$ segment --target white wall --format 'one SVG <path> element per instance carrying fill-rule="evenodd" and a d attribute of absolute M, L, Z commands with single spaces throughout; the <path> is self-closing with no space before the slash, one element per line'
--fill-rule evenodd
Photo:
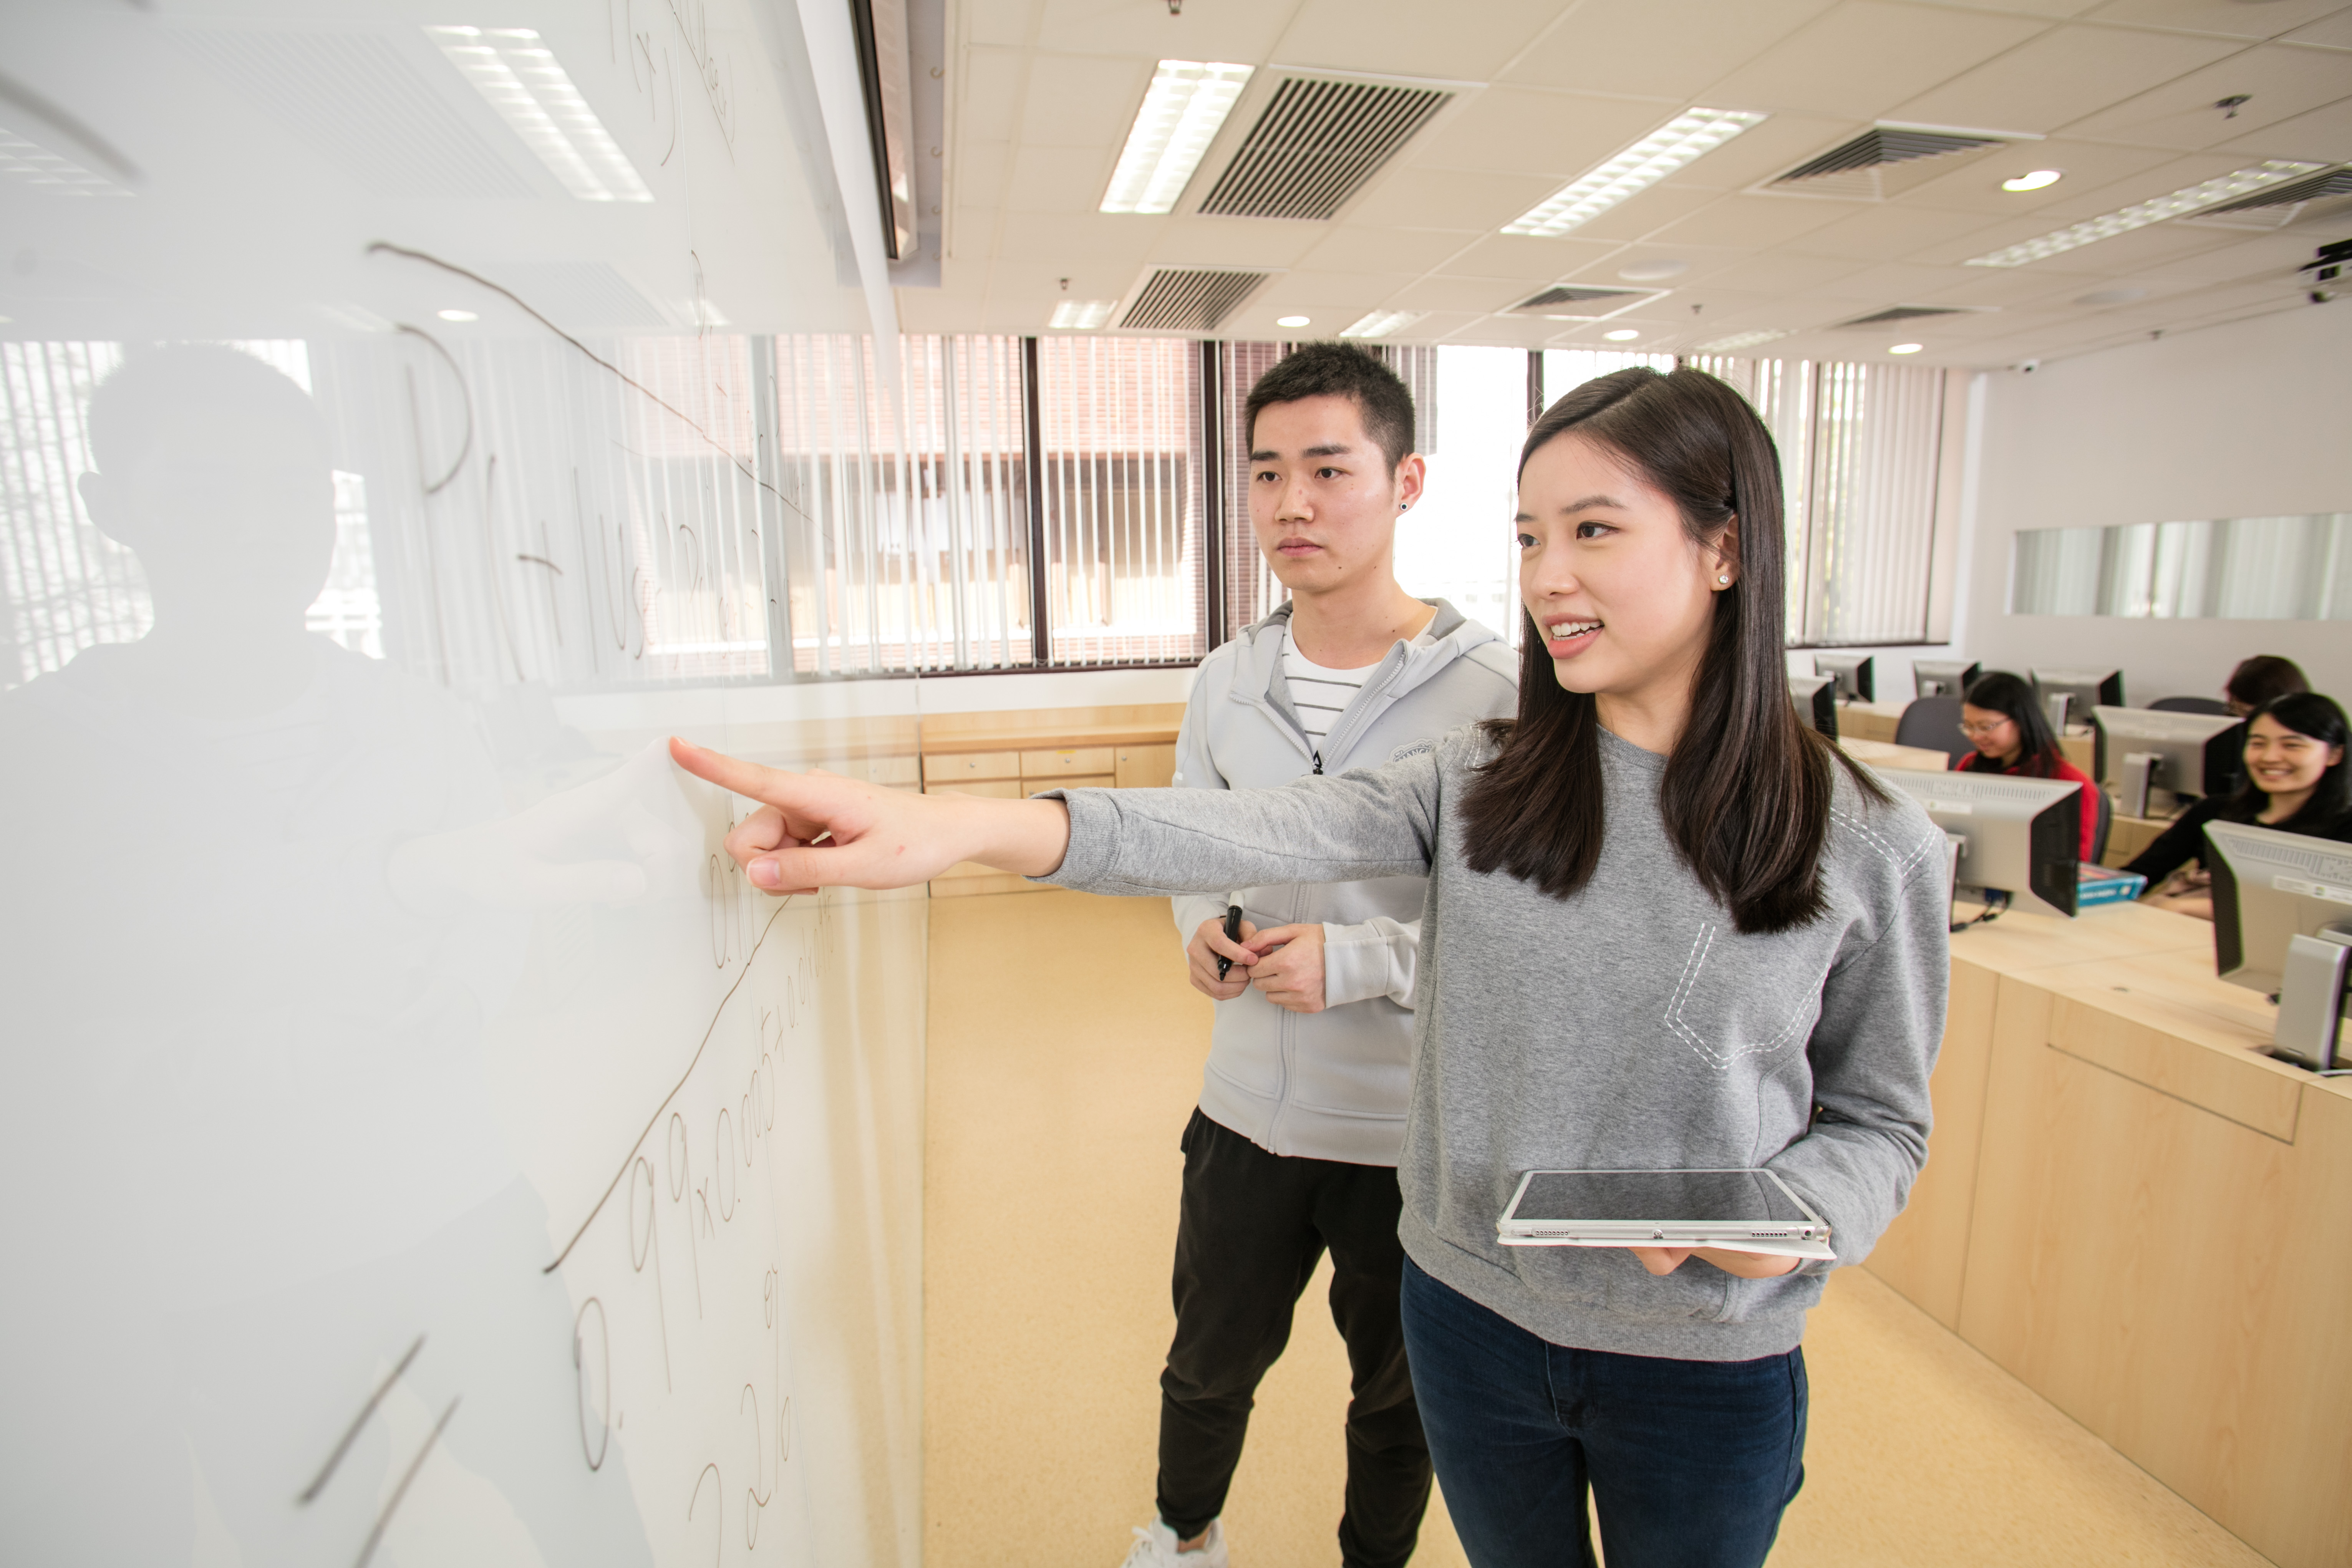
<path fill-rule="evenodd" d="M 2214 695 L 2236 660 L 2255 653 L 2283 654 L 2302 665 L 2316 689 L 2352 697 L 2352 624 L 2301 621 L 2173 620 L 2009 616 L 2006 611 L 2011 536 L 2017 530 L 2352 510 L 2352 444 L 2345 426 L 2352 405 L 2352 301 L 2302 309 L 2050 363 L 2032 374 L 1994 372 L 1989 388 L 1969 595 L 1959 641 L 1986 667 L 2022 670 L 2035 665 L 2120 667 L 2134 704 L 2173 694 Z"/>

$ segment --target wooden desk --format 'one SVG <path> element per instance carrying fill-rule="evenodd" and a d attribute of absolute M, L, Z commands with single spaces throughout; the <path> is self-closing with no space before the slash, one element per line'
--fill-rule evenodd
<path fill-rule="evenodd" d="M 2210 925 L 2137 904 L 2095 910 L 2074 921 L 2012 912 L 1952 939 L 1952 1006 L 1933 1086 L 1937 1120 L 1928 1167 L 1867 1268 L 2087 1427 L 2284 1568 L 2332 1568 L 2352 1559 L 2352 1495 L 2341 1474 L 2352 1416 L 2352 1079 L 2321 1079 L 2265 1057 L 2275 1011 L 2262 996 L 2214 978 Z"/>
<path fill-rule="evenodd" d="M 1941 772 L 1949 770 L 1950 758 L 1947 752 L 1848 737 L 1843 735 L 1837 743 L 1848 755 L 1869 766 L 1901 770 Z"/>
<path fill-rule="evenodd" d="M 2114 816 L 2103 863 L 2113 868 L 2121 868 L 2136 858 L 2173 824 L 2168 819 L 2127 816 L 2118 812 Z"/>
<path fill-rule="evenodd" d="M 1893 743 L 1900 719 L 1907 704 L 1899 702 L 1840 703 L 1836 710 L 1840 738 Z"/>

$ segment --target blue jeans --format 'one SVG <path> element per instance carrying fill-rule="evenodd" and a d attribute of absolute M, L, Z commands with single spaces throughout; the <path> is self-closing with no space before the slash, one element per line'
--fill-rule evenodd
<path fill-rule="evenodd" d="M 1470 1561 L 1479 1568 L 1591 1568 L 1586 1497 L 1595 1504 L 1608 1568 L 1753 1568 L 1765 1561 L 1783 1511 L 1801 1485 L 1808 1389 L 1801 1351 L 1738 1363 L 1683 1362 L 1551 1345 L 1428 1275 L 1407 1258 L 1401 1289 L 1403 1326 L 1421 1416 L 1445 1503 Z"/>

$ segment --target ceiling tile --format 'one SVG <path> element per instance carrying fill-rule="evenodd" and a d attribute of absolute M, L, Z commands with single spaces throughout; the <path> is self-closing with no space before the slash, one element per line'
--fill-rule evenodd
<path fill-rule="evenodd" d="M 1019 121 L 1025 57 L 1017 51 L 976 47 L 966 50 L 952 116 L 959 140 L 1009 142 L 1014 140 Z"/>
<path fill-rule="evenodd" d="M 2226 142 L 2344 98 L 2352 90 L 2352 62 L 2340 51 L 2284 45 L 2261 45 L 2065 126 L 2069 135 L 2181 148 L 2201 148 Z M 2252 95 L 2232 119 L 2213 106 L 2219 100 L 2239 94 Z"/>
<path fill-rule="evenodd" d="M 1494 230 L 1519 216 L 1559 188 L 1559 181 L 1547 176 L 1406 168 L 1391 173 L 1349 211 L 1353 224 Z"/>
<path fill-rule="evenodd" d="M 1274 316 L 1297 313 L 1309 315 L 1316 336 L 1334 336 L 1356 320 L 1378 307 L 1417 280 L 1409 274 L 1376 275 L 1294 271 L 1273 278 L 1250 298 L 1246 309 L 1264 314 L 1270 323 Z M 1242 330 L 1234 323 L 1227 323 L 1228 330 Z"/>
<path fill-rule="evenodd" d="M 1983 230 L 1990 221 L 1982 214 L 1949 212 L 1885 203 L 1805 234 L 1797 247 L 1808 253 L 1870 260 L 1891 260 L 1910 256 L 1929 246 Z"/>
<path fill-rule="evenodd" d="M 1412 166 L 1541 174 L 1564 182 L 1596 165 L 1667 121 L 1674 110 L 1655 104 L 1496 86 L 1477 94 L 1413 146 Z"/>
<path fill-rule="evenodd" d="M 1916 122 L 2045 132 L 2236 53 L 2245 46 L 2234 39 L 2069 25 L 2054 28 L 1895 108 L 1888 118 Z"/>
<path fill-rule="evenodd" d="M 949 199 L 960 206 L 988 207 L 999 203 L 1012 165 L 1013 150 L 1008 143 L 990 142 L 964 142 L 958 144 L 946 170 L 945 183 Z"/>
<path fill-rule="evenodd" d="M 961 0 L 956 8 L 964 41 L 971 44 L 1020 47 L 1028 44 L 1036 18 L 1037 0 Z"/>
<path fill-rule="evenodd" d="M 1581 269 L 1609 261 L 1624 248 L 1616 243 L 1579 237 L 1550 238 L 1490 233 L 1447 263 L 1446 271 L 1456 276 L 1481 276 L 1526 279 L 1532 286 L 1574 276 Z"/>
<path fill-rule="evenodd" d="M 1835 222 L 1851 210 L 1842 204 L 1763 195 L 1734 195 L 1720 197 L 1693 215 L 1659 229 L 1652 237 L 1657 243 L 1760 247 L 1780 244 Z"/>
<path fill-rule="evenodd" d="M 1834 281 L 1862 269 L 1850 258 L 1811 256 L 1774 250 L 1718 270 L 1708 279 L 1769 298 L 1792 296 L 1824 288 Z"/>
<path fill-rule="evenodd" d="M 1151 251 L 1164 220 L 1147 218 L 1113 224 L 1096 215 L 1076 216 L 1037 214 L 1007 216 L 996 238 L 992 255 L 1006 260 L 1052 262 L 1066 272 L 1085 261 L 1138 261 Z"/>
<path fill-rule="evenodd" d="M 1328 225 L 1274 220 L 1181 216 L 1171 218 L 1152 258 L 1162 265 L 1201 265 L 1269 268 L 1288 268 L 1329 232 Z"/>
<path fill-rule="evenodd" d="M 1603 258 L 1595 258 L 1580 272 L 1564 275 L 1573 281 L 1610 283 L 1643 281 L 1620 277 L 1622 270 L 1640 261 L 1675 260 L 1684 262 L 1688 269 L 1665 279 L 1652 279 L 1646 285 L 1686 289 L 1718 279 L 1727 270 L 1747 261 L 1753 253 L 1734 248 L 1659 245 L 1641 245 L 1620 247 Z"/>
<path fill-rule="evenodd" d="M 2056 299 L 2068 299 L 2106 285 L 2112 279 L 2100 273 L 2042 269 L 2054 264 L 2011 269 L 1967 268 L 1959 269 L 1971 276 L 1959 284 L 1941 290 L 1934 302 L 2012 306 Z"/>
<path fill-rule="evenodd" d="M 1474 18 L 1443 5 L 1382 6 L 1373 18 L 1360 0 L 1306 0 L 1275 47 L 1274 57 L 1279 63 L 1472 80 L 1488 80 L 1559 14 L 1559 0 L 1479 0 Z"/>
<path fill-rule="evenodd" d="M 1709 88 L 1718 108 L 1806 110 L 1870 119 L 2046 28 L 2046 21 L 1936 7 L 1846 0 L 1832 11 Z"/>
<path fill-rule="evenodd" d="M 1708 85 L 1825 10 L 1833 0 L 1587 0 L 1534 45 L 1503 76 L 1507 81 L 1569 89 L 1692 100 Z"/>
<path fill-rule="evenodd" d="M 2071 199 L 2078 191 L 2104 186 L 2154 168 L 2171 160 L 2168 151 L 2062 139 L 2022 142 L 1954 168 L 1950 173 L 1905 192 L 1904 202 L 1954 211 L 1971 211 L 1994 218 L 2030 215 Z M 2037 169 L 2058 169 L 2064 178 L 2037 192 L 2011 193 L 2000 189 L 2001 180 Z"/>
<path fill-rule="evenodd" d="M 1818 289 L 1804 290 L 1805 296 L 1880 299 L 1891 305 L 1898 303 L 1941 304 L 1984 303 L 1988 301 L 1948 300 L 1942 297 L 1971 282 L 1984 269 L 1956 267 L 1936 267 L 1897 262 L 1865 268 L 1839 278 Z"/>
<path fill-rule="evenodd" d="M 1001 205 L 1009 213 L 1095 213 L 1109 174 L 1110 152 L 1101 148 L 1024 146 L 1016 152 Z M 1110 223 L 1130 218 L 1135 215 L 1118 215 Z"/>
<path fill-rule="evenodd" d="M 1032 56 L 1019 139 L 1033 146 L 1121 147 L 1150 78 L 1152 67 L 1142 61 L 1041 53 Z"/>
<path fill-rule="evenodd" d="M 2341 237 L 2341 229 L 2299 225 L 2275 233 L 2244 237 L 2222 248 L 2160 260 L 2134 276 L 2133 281 L 2158 285 L 2205 286 L 2243 279 L 2264 278 L 2295 286 L 2295 269 L 2311 258 L 2319 242 Z"/>
<path fill-rule="evenodd" d="M 2352 99 L 2345 99 L 2220 145 L 2212 151 L 2231 153 L 2248 161 L 2274 157 L 2323 162 L 2352 162 Z"/>
<path fill-rule="evenodd" d="M 1387 303 L 1392 308 L 1408 310 L 1454 310 L 1486 313 L 1500 310 L 1536 291 L 1502 279 L 1437 277 L 1423 278 L 1396 293 Z"/>
<path fill-rule="evenodd" d="M 2335 12 L 2325 19 L 2294 29 L 2285 36 L 2286 41 L 2300 42 L 2352 48 L 2352 5 Z"/>
<path fill-rule="evenodd" d="M 1476 231 L 1412 229 L 1391 227 L 1376 228 L 1342 225 L 1334 227 L 1300 258 L 1300 268 L 1338 273 L 1360 274 L 1403 272 L 1415 276 L 1432 270 L 1481 238 Z"/>
<path fill-rule="evenodd" d="M 1268 58 L 1288 16 L 1289 6 L 1260 0 L 1186 0 L 1181 15 L 1171 16 L 1163 6 L 1124 0 L 1045 0 L 1036 37 L 1068 52 L 1112 54 L 1153 60 L 1163 58 L 1256 64 Z"/>
<path fill-rule="evenodd" d="M 2088 14 L 2099 21 L 2180 29 L 2257 39 L 2275 37 L 2344 8 L 2341 0 L 2111 0 Z"/>

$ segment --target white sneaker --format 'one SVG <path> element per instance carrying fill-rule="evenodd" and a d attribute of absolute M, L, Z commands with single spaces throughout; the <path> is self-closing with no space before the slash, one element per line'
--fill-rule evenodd
<path fill-rule="evenodd" d="M 1211 1521 L 1203 1545 L 1192 1551 L 1179 1552 L 1179 1539 L 1166 1523 L 1155 1520 L 1150 1525 L 1134 1528 L 1135 1542 L 1120 1568 L 1228 1568 L 1228 1557 L 1221 1521 Z"/>

